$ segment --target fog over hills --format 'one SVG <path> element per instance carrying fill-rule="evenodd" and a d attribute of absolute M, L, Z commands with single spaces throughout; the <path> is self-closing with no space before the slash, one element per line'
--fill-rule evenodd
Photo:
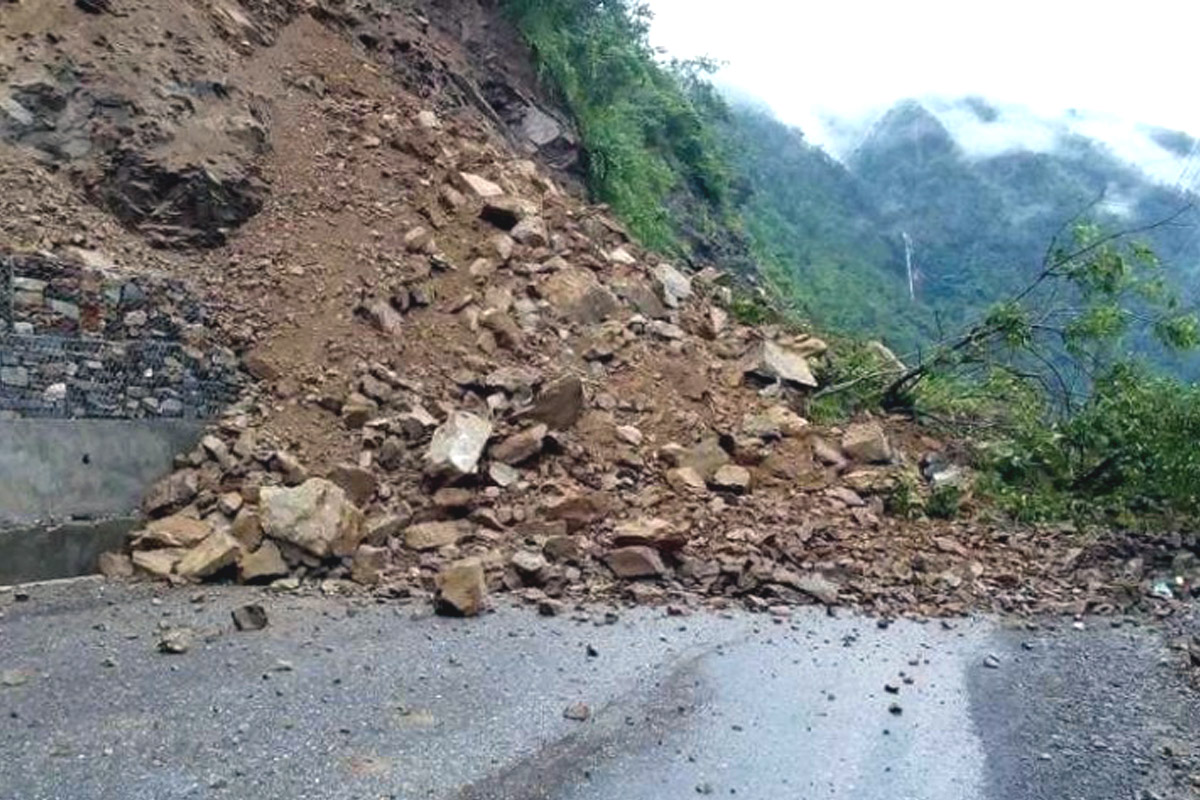
<path fill-rule="evenodd" d="M 968 156 L 984 158 L 1015 151 L 1050 153 L 1058 151 L 1070 140 L 1088 139 L 1103 145 L 1116 158 L 1136 166 L 1155 181 L 1169 186 L 1194 190 L 1200 174 L 1200 154 L 1196 139 L 1187 133 L 1144 124 L 1111 114 L 1075 109 L 1059 112 L 1041 112 L 1019 104 L 994 102 L 978 95 L 958 98 L 930 97 L 920 99 L 921 105 L 934 115 Z M 823 147 L 840 160 L 845 160 L 863 141 L 889 110 L 884 108 L 865 115 L 842 117 L 827 115 L 813 118 L 812 127 L 804 132 L 810 141 Z"/>

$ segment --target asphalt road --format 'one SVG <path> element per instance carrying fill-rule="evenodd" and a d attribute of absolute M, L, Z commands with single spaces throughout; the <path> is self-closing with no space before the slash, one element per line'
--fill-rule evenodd
<path fill-rule="evenodd" d="M 660 609 L 617 609 L 615 621 L 600 608 L 545 619 L 524 608 L 504 608 L 479 620 L 432 618 L 424 606 L 339 598 L 286 596 L 233 587 L 173 591 L 90 582 L 30 588 L 26 601 L 0 592 L 0 797 L 4 800 L 164 800 L 168 798 L 452 798 L 488 800 L 665 800 L 709 795 L 757 800 L 827 798 L 866 800 L 970 800 L 1187 798 L 1197 796 L 1193 780 L 1200 781 L 1200 704 L 1170 661 L 1163 637 L 1152 626 L 1093 621 L 1078 630 L 1067 620 L 1014 629 L 994 620 L 891 624 L 808 609 L 785 620 L 745 613 L 668 616 Z M 236 632 L 229 611 L 249 601 L 265 605 L 271 624 L 259 632 Z M 198 633 L 189 652 L 173 656 L 156 651 L 162 625 L 189 627 Z M 587 721 L 566 719 L 563 710 L 580 702 L 590 707 Z"/>

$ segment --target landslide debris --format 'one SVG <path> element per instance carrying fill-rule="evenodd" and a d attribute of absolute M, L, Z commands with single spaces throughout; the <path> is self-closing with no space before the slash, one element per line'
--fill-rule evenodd
<path fill-rule="evenodd" d="M 130 554 L 105 557 L 109 574 L 139 573 L 175 582 L 229 579 L 292 588 L 307 581 L 427 599 L 445 614 L 478 615 L 492 592 L 515 592 L 553 614 L 564 603 L 618 597 L 640 602 L 853 605 L 884 615 L 962 613 L 973 609 L 1095 611 L 1143 602 L 1139 573 L 1122 582 L 1111 578 L 1129 565 L 1063 529 L 1036 529 L 970 515 L 959 521 L 911 520 L 888 512 L 888 499 L 902 485 L 928 492 L 920 463 L 947 463 L 947 445 L 899 418 L 862 419 L 843 428 L 809 424 L 805 412 L 828 346 L 815 335 L 741 323 L 730 314 L 730 278 L 709 266 L 680 264 L 641 249 L 605 210 L 581 201 L 573 179 L 574 136 L 542 99 L 518 39 L 488 3 L 244 2 L 157 4 L 116 1 L 85 8 L 9 2 L 0 21 L 7 42 L 0 93 L 0 178 L 9 189 L 0 229 L 49 250 L 75 245 L 118 254 L 125 268 L 152 267 L 187 279 L 212 307 L 216 335 L 239 357 L 251 387 L 145 499 L 146 526 L 130 538 Z"/>

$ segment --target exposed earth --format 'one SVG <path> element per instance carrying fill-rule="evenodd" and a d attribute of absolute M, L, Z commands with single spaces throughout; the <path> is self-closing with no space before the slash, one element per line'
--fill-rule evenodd
<path fill-rule="evenodd" d="M 350 580 L 389 596 L 430 597 L 457 613 L 476 614 L 486 593 L 516 590 L 534 602 L 623 597 L 666 604 L 704 596 L 718 605 L 843 604 L 887 615 L 1001 612 L 1166 613 L 1198 583 L 1194 532 L 1152 538 L 1017 525 L 972 500 L 969 444 L 894 418 L 866 417 L 833 427 L 808 420 L 811 395 L 820 387 L 827 343 L 809 331 L 740 323 L 728 310 L 734 276 L 641 250 L 606 212 L 581 198 L 571 125 L 541 93 L 521 40 L 490 2 L 229 2 L 75 4 L 7 2 L 3 16 L 2 231 L 13 246 L 117 270 L 162 272 L 183 279 L 205 306 L 207 324 L 170 320 L 190 348 L 226 350 L 247 372 L 248 391 L 144 504 L 151 525 L 103 564 L 108 575 L 247 582 Z M 953 495 L 958 520 L 911 519 L 939 491 Z M 1152 589 L 1166 579 L 1172 598 Z"/>

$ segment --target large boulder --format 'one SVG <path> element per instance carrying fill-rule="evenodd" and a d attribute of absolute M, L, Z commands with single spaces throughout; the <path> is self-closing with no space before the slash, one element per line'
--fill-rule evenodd
<path fill-rule="evenodd" d="M 289 572 L 288 568 L 277 545 L 273 541 L 265 540 L 258 549 L 252 552 L 242 551 L 238 558 L 239 580 L 244 583 L 250 583 L 287 576 Z"/>
<path fill-rule="evenodd" d="M 608 553 L 605 557 L 605 562 L 617 577 L 628 579 L 658 577 L 665 573 L 666 569 L 657 551 L 647 546 L 630 546 L 616 549 Z"/>
<path fill-rule="evenodd" d="M 585 398 L 583 383 L 579 376 L 569 375 L 555 380 L 545 385 L 528 412 L 529 417 L 545 424 L 553 430 L 567 430 L 576 422 L 584 410 Z"/>
<path fill-rule="evenodd" d="M 569 321 L 581 324 L 596 324 L 620 311 L 620 302 L 596 277 L 590 270 L 579 268 L 569 268 L 558 271 L 538 286 L 539 291 L 555 311 Z"/>
<path fill-rule="evenodd" d="M 207 538 L 212 533 L 212 527 L 208 522 L 178 514 L 149 522 L 143 531 L 135 535 L 132 544 L 135 549 L 170 548 L 192 548 Z"/>
<path fill-rule="evenodd" d="M 876 422 L 852 424 L 845 432 L 842 439 L 842 449 L 854 460 L 865 463 L 889 463 L 893 456 L 891 446 L 881 425 Z"/>
<path fill-rule="evenodd" d="M 453 563 L 443 569 L 437 577 L 438 592 L 436 606 L 438 613 L 453 616 L 476 616 L 483 610 L 487 592 L 484 569 L 481 560 L 477 558 L 468 558 Z"/>
<path fill-rule="evenodd" d="M 320 558 L 349 556 L 353 553 L 365 535 L 364 517 L 361 511 L 349 501 L 344 490 L 329 480 L 313 478 L 295 488 L 263 487 L 260 493 L 262 525 L 267 536 L 290 543 Z"/>
<path fill-rule="evenodd" d="M 197 580 L 211 576 L 234 563 L 240 551 L 240 546 L 235 538 L 223 531 L 217 531 L 208 536 L 205 540 L 186 552 L 175 566 L 176 573 L 184 578 Z"/>
<path fill-rule="evenodd" d="M 157 483 L 144 498 L 143 507 L 148 516 L 158 516 L 187 504 L 195 497 L 199 490 L 199 476 L 194 470 L 184 470 L 172 474 Z"/>
<path fill-rule="evenodd" d="M 492 422 L 471 412 L 457 411 L 450 415 L 446 422 L 435 430 L 426 455 L 426 470 L 432 474 L 460 477 L 474 473 L 493 429 Z"/>
<path fill-rule="evenodd" d="M 502 196 L 505 192 L 500 186 L 478 175 L 461 171 L 457 177 L 459 186 L 471 195 L 479 199 L 486 200 Z"/>
<path fill-rule="evenodd" d="M 433 521 L 419 523 L 408 527 L 403 531 L 404 545 L 410 549 L 421 551 L 433 550 L 446 546 L 456 544 L 471 534 L 472 529 L 470 524 L 462 521 Z"/>
<path fill-rule="evenodd" d="M 799 353 L 769 340 L 765 340 L 756 349 L 745 371 L 762 378 L 795 384 L 806 387 L 815 388 L 818 384 L 805 357 Z"/>
<path fill-rule="evenodd" d="M 656 266 L 652 273 L 658 293 L 664 304 L 670 308 L 677 308 L 685 301 L 692 296 L 693 290 L 691 279 L 669 264 L 663 263 Z"/>

